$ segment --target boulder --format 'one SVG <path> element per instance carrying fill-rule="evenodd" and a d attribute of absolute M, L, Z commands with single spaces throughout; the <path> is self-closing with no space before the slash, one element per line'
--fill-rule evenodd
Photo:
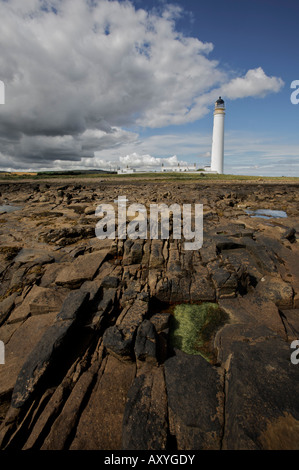
<path fill-rule="evenodd" d="M 148 320 L 144 320 L 138 328 L 137 331 L 134 349 L 135 355 L 137 361 L 144 361 L 155 364 L 157 361 L 157 334 L 154 326 L 152 322 Z"/>
<path fill-rule="evenodd" d="M 114 325 L 106 329 L 103 338 L 103 344 L 109 353 L 119 358 L 128 359 L 132 358 L 132 337 L 125 338 L 125 337 L 121 330 L 118 326 Z"/>

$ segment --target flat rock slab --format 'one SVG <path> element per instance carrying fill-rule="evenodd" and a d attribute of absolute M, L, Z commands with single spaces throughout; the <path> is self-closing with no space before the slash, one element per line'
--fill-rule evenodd
<path fill-rule="evenodd" d="M 51 263 L 55 260 L 54 259 L 52 252 L 46 253 L 44 249 L 43 250 L 35 249 L 27 249 L 23 248 L 16 257 L 14 261 L 19 264 L 30 263 L 30 265 L 35 264 L 46 264 Z"/>
<path fill-rule="evenodd" d="M 252 326 L 256 327 L 260 325 L 265 326 L 284 338 L 286 337 L 284 327 L 280 317 L 278 308 L 273 301 L 265 299 L 259 296 L 255 292 L 253 293 L 241 298 L 240 297 L 233 299 L 222 299 L 219 301 L 219 305 L 230 317 L 231 323 L 244 324 L 250 330 Z"/>
<path fill-rule="evenodd" d="M 163 368 L 158 368 L 154 367 L 151 371 L 137 377 L 129 391 L 128 398 L 124 413 L 122 433 L 123 437 L 123 449 L 130 450 L 165 450 L 167 443 L 168 432 L 167 413 L 167 398 Z"/>
<path fill-rule="evenodd" d="M 98 381 L 95 386 L 89 401 L 81 416 L 77 429 L 75 437 L 70 448 L 72 450 L 118 450 L 122 449 L 122 421 L 128 393 L 135 376 L 136 368 L 136 364 L 122 362 L 112 356 L 108 356 L 108 359 L 102 375 L 99 373 Z"/>
<path fill-rule="evenodd" d="M 7 318 L 12 310 L 15 304 L 15 300 L 18 294 L 17 293 L 13 293 L 8 297 L 4 299 L 4 300 L 0 302 L 0 324 L 4 322 Z"/>
<path fill-rule="evenodd" d="M 170 433 L 176 439 L 178 450 L 220 450 L 223 426 L 223 414 L 222 410 L 223 400 L 223 390 L 222 379 L 217 369 L 200 356 L 189 355 L 178 351 L 176 355 L 165 361 L 165 375 L 168 400 Z"/>
<path fill-rule="evenodd" d="M 271 337 L 264 341 L 260 340 L 254 343 L 236 342 L 231 345 L 231 356 L 226 376 L 225 425 L 223 444 L 223 449 L 238 450 L 251 449 L 274 450 L 299 450 L 299 416 L 298 407 L 299 383 L 298 366 L 292 364 L 290 358 L 291 350 L 289 344 L 278 337 Z"/>
<path fill-rule="evenodd" d="M 67 444 L 72 432 L 75 428 L 80 415 L 80 408 L 85 397 L 94 379 L 95 373 L 95 367 L 90 370 L 85 371 L 80 377 L 78 381 L 75 385 L 62 410 L 52 426 L 49 434 L 42 445 L 41 450 L 63 450 L 67 448 Z"/>
<path fill-rule="evenodd" d="M 294 293 L 291 284 L 284 281 L 279 277 L 268 276 L 264 276 L 258 284 L 256 289 L 257 294 L 267 300 L 273 301 L 276 305 L 282 309 L 288 309 L 292 308 L 293 304 L 293 297 Z"/>
<path fill-rule="evenodd" d="M 245 342 L 249 343 L 270 338 L 277 337 L 287 341 L 286 329 L 280 315 L 278 308 L 273 301 L 269 301 L 257 296 L 255 292 L 242 298 L 228 299 L 220 299 L 219 304 L 220 308 L 228 315 L 229 321 L 215 334 L 214 345 L 218 352 L 218 360 L 224 364 L 230 356 L 233 342 Z"/>
<path fill-rule="evenodd" d="M 17 328 L 6 345 L 5 346 L 5 364 L 0 366 L 0 395 L 12 390 L 14 386 L 19 373 L 26 359 L 29 354 L 39 341 L 46 330 L 55 320 L 56 313 L 51 313 L 36 317 L 30 317 L 21 325 Z"/>
<path fill-rule="evenodd" d="M 34 285 L 21 304 L 13 310 L 8 320 L 8 323 L 12 323 L 24 320 L 30 315 L 37 315 L 50 313 L 54 312 L 58 313 L 63 303 L 64 299 L 66 295 L 65 292 L 61 292 L 53 289 L 45 288 Z"/>
<path fill-rule="evenodd" d="M 73 320 L 67 320 L 63 321 L 57 321 L 50 326 L 44 333 L 40 340 L 31 351 L 21 369 L 17 378 L 13 392 L 11 404 L 15 408 L 19 408 L 25 404 L 35 390 L 47 371 L 49 365 L 55 361 L 60 348 L 64 341 L 70 329 L 73 325 Z"/>
<path fill-rule="evenodd" d="M 76 291 L 71 291 L 65 300 L 60 311 L 52 325 L 46 330 L 27 358 L 20 371 L 15 384 L 12 397 L 12 407 L 19 408 L 24 405 L 38 386 L 40 382 L 44 377 L 50 366 L 54 366 L 54 364 L 57 359 L 57 354 L 63 354 L 63 348 L 71 332 L 72 327 L 78 323 L 82 314 L 84 311 L 90 294 L 80 290 Z"/>
<path fill-rule="evenodd" d="M 99 268 L 105 259 L 109 252 L 109 249 L 103 249 L 103 250 L 94 252 L 82 255 L 77 258 L 69 265 L 64 268 L 58 275 L 56 279 L 56 284 L 65 286 L 71 288 L 78 288 L 84 282 L 93 279 L 97 272 Z"/>

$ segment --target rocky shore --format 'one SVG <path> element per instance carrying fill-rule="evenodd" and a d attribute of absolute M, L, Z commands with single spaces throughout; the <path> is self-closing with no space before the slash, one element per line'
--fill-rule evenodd
<path fill-rule="evenodd" d="M 5 364 L 0 364 L 0 449 L 87 450 L 176 450 L 299 449 L 299 366 L 291 362 L 291 343 L 299 337 L 299 185 L 294 183 L 240 183 L 121 181 L 103 180 L 77 180 L 0 183 L 0 339 L 5 347 Z M 154 203 L 203 204 L 203 247 L 199 250 L 184 250 L 184 240 L 136 239 L 99 240 L 95 235 L 97 218 L 94 211 L 99 204 L 114 204 L 118 196 L 126 196 L 129 202 L 148 205 Z M 174 306 L 180 304 L 200 305 L 204 303 L 217 304 L 226 320 L 212 330 L 204 349 L 209 354 L 188 354 L 171 343 Z M 254 210 L 280 211 L 261 216 Z"/>

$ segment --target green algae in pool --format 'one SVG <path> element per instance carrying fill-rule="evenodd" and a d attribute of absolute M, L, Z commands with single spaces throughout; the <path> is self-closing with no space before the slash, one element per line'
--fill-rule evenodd
<path fill-rule="evenodd" d="M 215 332 L 227 321 L 228 317 L 226 313 L 221 310 L 217 303 L 206 302 L 201 304 L 181 304 L 174 307 L 170 325 L 170 342 L 172 347 L 179 349 L 188 354 L 196 355 L 200 355 L 210 362 L 214 362 L 215 358 L 214 351 L 210 344 Z"/>

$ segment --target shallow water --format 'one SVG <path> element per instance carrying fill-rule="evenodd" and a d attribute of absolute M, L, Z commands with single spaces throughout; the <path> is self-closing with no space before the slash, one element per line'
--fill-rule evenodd
<path fill-rule="evenodd" d="M 23 209 L 19 206 L 8 205 L 4 204 L 5 205 L 0 205 L 0 212 L 10 212 L 18 210 L 19 210 Z"/>
<path fill-rule="evenodd" d="M 246 213 L 252 217 L 267 218 L 265 219 L 274 218 L 285 218 L 287 217 L 287 213 L 285 211 L 279 210 L 263 209 L 251 210 L 247 209 L 246 212 Z"/>

